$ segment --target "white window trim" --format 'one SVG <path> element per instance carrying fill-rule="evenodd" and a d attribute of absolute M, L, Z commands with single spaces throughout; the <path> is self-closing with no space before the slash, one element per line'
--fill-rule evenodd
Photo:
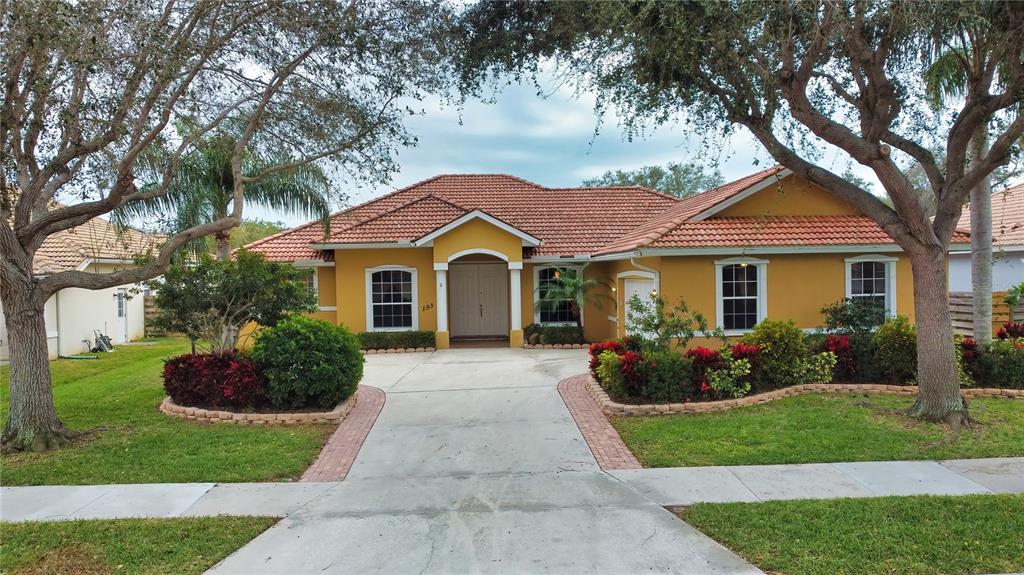
<path fill-rule="evenodd" d="M 397 265 L 383 265 L 365 269 L 365 290 L 366 332 L 391 332 L 414 331 L 419 330 L 418 279 L 417 269 L 412 267 Z M 400 271 L 411 272 L 412 292 L 412 327 L 384 328 L 376 328 L 373 324 L 372 279 L 373 273 L 383 271 Z"/>
<path fill-rule="evenodd" d="M 554 327 L 561 326 L 575 326 L 575 322 L 541 322 L 540 317 L 541 317 L 539 285 L 539 275 L 541 270 L 548 269 L 574 269 L 579 273 L 582 269 L 582 265 L 535 265 L 533 268 L 533 291 L 534 313 L 534 323 L 541 326 L 550 326 Z M 580 319 L 581 325 L 585 325 L 585 314 L 583 309 L 580 313 Z"/>
<path fill-rule="evenodd" d="M 897 312 L 896 301 L 896 262 L 900 261 L 897 257 L 874 254 L 845 258 L 845 290 L 846 298 L 852 298 L 852 264 L 866 262 L 878 262 L 886 264 L 886 316 L 890 317 L 895 316 Z"/>
<path fill-rule="evenodd" d="M 715 261 L 716 326 L 724 328 L 724 310 L 722 285 L 723 269 L 727 265 L 744 264 L 756 266 L 758 275 L 757 314 L 756 319 L 758 323 L 767 318 L 767 285 L 768 281 L 767 270 L 768 260 L 745 257 L 734 257 Z M 747 329 L 724 330 L 726 336 L 736 336 L 743 335 L 753 330 Z"/>

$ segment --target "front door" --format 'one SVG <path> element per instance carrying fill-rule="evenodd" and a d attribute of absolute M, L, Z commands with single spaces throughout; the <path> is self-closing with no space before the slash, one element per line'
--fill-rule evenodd
<path fill-rule="evenodd" d="M 127 332 L 127 290 L 123 288 L 119 288 L 114 294 L 115 302 L 116 327 L 114 334 L 110 334 L 114 343 L 124 343 L 128 341 Z"/>
<path fill-rule="evenodd" d="M 624 311 L 623 317 L 626 321 L 623 329 L 627 330 L 627 335 L 636 335 L 628 333 L 630 308 L 629 303 L 633 296 L 637 295 L 643 304 L 650 305 L 651 301 L 650 296 L 651 292 L 655 289 L 655 283 L 653 279 L 648 279 L 628 278 L 624 280 L 624 288 L 623 293 L 624 301 L 619 304 Z"/>
<path fill-rule="evenodd" d="M 506 263 L 497 264 L 485 263 L 483 264 L 453 264 L 449 266 L 450 312 L 451 334 L 453 338 L 508 337 L 509 287 Z"/>

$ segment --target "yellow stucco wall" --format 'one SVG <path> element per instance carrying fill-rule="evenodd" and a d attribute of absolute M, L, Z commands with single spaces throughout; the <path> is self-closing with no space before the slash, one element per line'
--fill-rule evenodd
<path fill-rule="evenodd" d="M 477 249 L 489 249 L 500 253 L 507 257 L 507 261 L 522 262 L 522 240 L 515 236 L 481 219 L 474 219 L 444 234 L 433 241 L 433 262 L 446 263 L 452 255 L 463 251 Z"/>
<path fill-rule="evenodd" d="M 433 269 L 433 250 L 428 247 L 422 248 L 369 249 L 363 250 L 335 250 L 336 304 L 336 321 L 347 326 L 355 333 L 367 331 L 366 318 L 366 268 L 395 265 L 417 269 L 418 311 L 418 330 L 436 331 L 435 275 Z"/>
<path fill-rule="evenodd" d="M 749 197 L 715 215 L 714 217 L 756 216 L 765 215 L 845 215 L 858 213 L 853 207 L 814 184 L 791 175 L 755 193 Z"/>
<path fill-rule="evenodd" d="M 318 279 L 317 277 L 318 285 L 319 305 L 324 306 L 335 306 L 337 299 L 335 276 L 335 267 L 317 267 Z"/>

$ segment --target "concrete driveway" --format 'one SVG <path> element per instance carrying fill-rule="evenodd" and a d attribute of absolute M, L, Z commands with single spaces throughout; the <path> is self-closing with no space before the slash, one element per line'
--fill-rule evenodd
<path fill-rule="evenodd" d="M 601 471 L 555 388 L 559 380 L 585 370 L 586 354 L 580 350 L 473 349 L 432 353 L 368 356 L 365 383 L 385 390 L 386 403 L 345 481 L 321 495 L 215 567 L 213 573 L 646 573 L 755 573 L 759 571 L 612 476 Z"/>

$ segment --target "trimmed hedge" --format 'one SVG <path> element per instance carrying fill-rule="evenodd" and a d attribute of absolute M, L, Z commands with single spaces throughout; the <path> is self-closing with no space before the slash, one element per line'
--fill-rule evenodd
<path fill-rule="evenodd" d="M 528 344 L 578 344 L 585 343 L 584 337 L 576 325 L 559 326 L 548 326 L 532 323 L 524 328 L 524 338 Z"/>
<path fill-rule="evenodd" d="M 359 343 L 362 349 L 367 350 L 413 348 L 421 348 L 434 347 L 436 342 L 435 331 L 401 331 L 399 332 L 364 332 L 357 335 Z"/>
<path fill-rule="evenodd" d="M 266 378 L 268 398 L 275 407 L 286 409 L 315 408 L 331 409 L 354 393 L 362 377 L 365 358 L 359 349 L 359 341 L 346 327 L 302 316 L 294 316 L 258 333 L 252 352 L 252 357 Z"/>

